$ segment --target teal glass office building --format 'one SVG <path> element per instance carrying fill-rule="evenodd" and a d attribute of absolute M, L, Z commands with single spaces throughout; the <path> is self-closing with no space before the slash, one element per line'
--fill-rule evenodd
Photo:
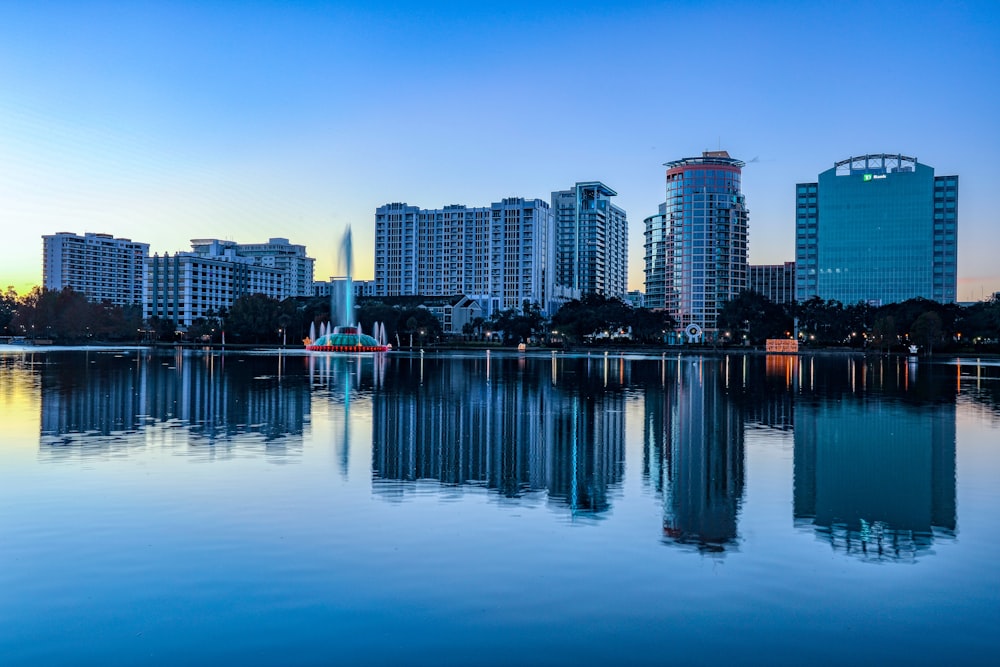
<path fill-rule="evenodd" d="M 834 167 L 820 174 L 817 182 L 796 185 L 796 298 L 800 303 L 815 296 L 848 304 L 863 302 L 878 306 L 920 297 L 944 303 L 956 301 L 957 265 L 958 176 L 935 176 L 933 168 L 901 154 L 871 154 L 838 161 Z"/>

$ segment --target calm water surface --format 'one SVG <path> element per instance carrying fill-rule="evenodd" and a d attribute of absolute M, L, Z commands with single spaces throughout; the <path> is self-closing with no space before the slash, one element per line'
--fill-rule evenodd
<path fill-rule="evenodd" d="M 971 359 L 914 363 L 888 357 L 439 354 L 346 358 L 299 354 L 157 353 L 146 350 L 12 351 L 0 351 L 0 665 L 253 665 L 996 664 L 1000 610 L 1000 366 Z"/>

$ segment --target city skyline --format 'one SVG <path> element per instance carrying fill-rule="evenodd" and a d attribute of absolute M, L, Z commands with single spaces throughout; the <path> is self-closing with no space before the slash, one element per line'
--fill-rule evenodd
<path fill-rule="evenodd" d="M 154 2 L 137 6 L 86 2 L 3 6 L 0 17 L 0 215 L 8 238 L 0 252 L 0 287 L 14 286 L 20 294 L 41 283 L 43 234 L 101 232 L 150 244 L 151 253 L 186 251 L 195 237 L 259 243 L 277 235 L 304 246 L 316 261 L 316 280 L 336 274 L 336 247 L 346 225 L 353 227 L 357 278 L 373 278 L 375 208 L 398 200 L 433 209 L 455 203 L 479 207 L 506 197 L 541 198 L 569 183 L 598 180 L 613 186 L 629 220 L 628 289 L 643 289 L 643 219 L 656 213 L 665 196 L 665 162 L 722 148 L 746 163 L 742 185 L 750 212 L 749 259 L 752 264 L 778 264 L 795 259 L 795 186 L 854 154 L 900 152 L 961 178 L 957 299 L 970 302 L 1000 291 L 1000 273 L 990 256 L 1000 237 L 991 195 L 989 160 L 1000 148 L 992 114 L 1000 95 L 990 84 L 1000 72 L 997 14 L 990 3 L 841 3 L 821 8 L 773 1 L 747 6 L 734 3 L 517 3 L 344 3 L 283 6 L 266 3 L 180 5 Z"/>

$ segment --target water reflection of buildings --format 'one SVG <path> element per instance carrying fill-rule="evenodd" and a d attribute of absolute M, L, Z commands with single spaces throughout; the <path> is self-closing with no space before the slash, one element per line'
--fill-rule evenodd
<path fill-rule="evenodd" d="M 693 547 L 702 552 L 719 553 L 735 548 L 738 542 L 738 517 L 744 489 L 744 441 L 743 418 L 739 404 L 726 395 L 728 384 L 736 380 L 739 370 L 730 359 L 661 359 L 659 382 L 646 380 L 644 436 L 646 473 L 664 499 L 663 538 L 668 543 Z"/>
<path fill-rule="evenodd" d="M 936 366 L 921 366 L 918 377 L 904 359 L 882 358 L 873 361 L 856 358 L 819 363 L 815 360 L 805 361 L 803 391 L 796 405 L 794 444 L 794 516 L 797 524 L 814 529 L 817 535 L 835 548 L 868 560 L 909 560 L 928 549 L 936 537 L 953 536 L 956 524 L 955 478 L 956 454 L 956 390 Z"/>
<path fill-rule="evenodd" d="M 1000 364 L 994 359 L 984 361 L 981 357 L 976 359 L 956 360 L 951 368 L 957 389 L 960 393 L 962 402 L 972 408 L 991 421 L 1000 423 Z"/>
<path fill-rule="evenodd" d="M 608 387 L 607 360 L 576 358 L 521 358 L 487 355 L 446 360 L 431 358 L 396 359 L 390 378 L 373 397 L 373 474 L 376 491 L 386 498 L 405 493 L 419 481 L 430 480 L 453 487 L 476 486 L 493 490 L 506 497 L 527 497 L 537 494 L 577 513 L 597 514 L 610 508 L 610 493 L 621 484 L 624 465 L 624 394 L 614 377 Z"/>
<path fill-rule="evenodd" d="M 288 357 L 234 356 L 195 352 L 161 354 L 144 350 L 127 353 L 99 353 L 54 355 L 41 374 L 41 443 L 44 450 L 54 450 L 62 446 L 82 446 L 79 451 L 99 451 L 102 445 L 141 444 L 144 440 L 136 436 L 156 428 L 183 426 L 185 442 L 190 445 L 232 445 L 237 438 L 243 443 L 258 440 L 270 451 L 281 451 L 290 446 L 299 447 L 310 410 L 309 394 L 303 369 L 288 373 Z"/>

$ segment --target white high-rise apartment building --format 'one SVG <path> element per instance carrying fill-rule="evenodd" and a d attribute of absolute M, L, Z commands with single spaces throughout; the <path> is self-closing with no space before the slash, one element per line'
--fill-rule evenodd
<path fill-rule="evenodd" d="M 124 306 L 141 304 L 143 300 L 143 266 L 149 255 L 149 245 L 124 238 L 115 238 L 108 234 L 88 233 L 82 236 L 67 232 L 60 232 L 53 235 L 43 235 L 43 285 L 45 289 L 58 290 L 68 287 L 86 296 L 89 301 Z"/>
<path fill-rule="evenodd" d="M 375 296 L 397 296 L 401 295 L 444 296 L 465 295 L 477 301 L 487 316 L 503 310 L 522 307 L 525 302 L 536 304 L 544 311 L 549 311 L 553 296 L 555 252 L 554 220 L 548 203 L 538 199 L 508 198 L 485 207 L 447 206 L 441 209 L 423 209 L 403 203 L 386 204 L 375 210 Z"/>

